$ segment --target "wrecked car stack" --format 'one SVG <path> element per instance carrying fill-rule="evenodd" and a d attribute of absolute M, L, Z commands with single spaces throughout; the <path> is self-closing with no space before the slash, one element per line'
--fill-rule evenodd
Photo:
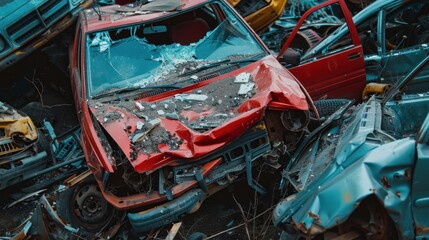
<path fill-rule="evenodd" d="M 71 55 L 71 67 L 74 96 L 82 128 L 82 139 L 85 155 L 105 199 L 116 208 L 129 211 L 128 218 L 136 231 L 146 231 L 176 220 L 184 213 L 194 211 L 206 195 L 216 191 L 233 180 L 237 174 L 245 172 L 248 184 L 260 193 L 265 191 L 252 177 L 252 166 L 277 148 L 284 147 L 289 151 L 294 149 L 309 121 L 309 106 L 310 100 L 294 77 L 276 61 L 259 39 L 235 13 L 230 6 L 220 1 L 190 1 L 183 3 L 176 1 L 161 1 L 138 6 L 111 6 L 85 11 L 81 14 Z"/>
<path fill-rule="evenodd" d="M 288 197 L 279 203 L 274 212 L 274 222 L 290 233 L 295 235 L 297 231 L 307 237 L 321 235 L 328 237 L 356 237 L 363 236 L 379 239 L 395 239 L 401 236 L 405 239 L 424 238 L 428 236 L 427 206 L 428 188 L 425 177 L 427 162 L 427 134 L 429 106 L 428 97 L 429 87 L 427 71 L 429 67 L 429 58 L 427 57 L 420 63 L 403 79 L 396 84 L 383 98 L 372 98 L 367 102 L 355 107 L 346 106 L 339 110 L 327 120 L 318 129 L 311 133 L 296 152 L 284 173 L 285 180 L 291 183 L 297 193 Z"/>
<path fill-rule="evenodd" d="M 0 31 L 0 48 L 9 50 L 0 70 L 19 59 L 19 47 L 25 56 L 52 37 L 50 29 L 62 30 L 80 11 L 73 38 L 68 45 L 73 103 L 44 105 L 44 84 L 36 78 L 36 67 L 31 81 L 27 76 L 23 79 L 34 87 L 40 100 L 40 109 L 67 106 L 76 108 L 79 125 L 57 138 L 50 122 L 42 119 L 37 126 L 23 113 L 0 101 L 0 190 L 11 190 L 10 186 L 20 184 L 21 192 L 11 194 L 12 203 L 0 207 L 14 211 L 13 207 L 43 194 L 35 210 L 25 216 L 18 228 L 8 228 L 6 237 L 75 238 L 131 238 L 138 236 L 158 237 L 162 227 L 174 223 L 166 238 L 172 239 L 188 215 L 199 210 L 204 200 L 218 192 L 237 191 L 234 187 L 242 183 L 254 196 L 245 195 L 250 205 L 243 207 L 233 194 L 241 224 L 229 219 L 226 228 L 235 229 L 244 226 L 247 239 L 273 238 L 265 233 L 269 227 L 281 239 L 424 239 L 428 237 L 428 188 L 424 175 L 427 170 L 427 147 L 429 72 L 427 16 L 429 5 L 426 1 L 373 1 L 329 0 L 307 11 L 300 20 L 287 19 L 262 35 L 272 49 L 268 48 L 254 32 L 266 28 L 282 11 L 287 1 L 181 0 L 125 1 L 96 1 L 92 8 L 79 11 L 94 1 L 32 1 L 32 10 L 16 23 Z M 21 47 L 7 39 L 9 35 L 29 39 Z M 258 222 L 254 219 L 269 213 L 262 222 L 263 234 L 256 235 Z M 14 9 L 23 9 L 26 4 L 13 4 Z M 318 1 L 303 1 L 302 4 L 313 5 Z M 33 36 L 44 31 L 43 40 Z M 187 238 L 194 224 L 185 230 Z M 38 176 L 49 172 L 47 179 Z M 248 224 L 254 224 L 250 235 Z M 25 186 L 30 177 L 32 186 Z M 295 8 L 299 2 L 291 1 Z M 226 230 L 218 234 L 231 234 Z"/>

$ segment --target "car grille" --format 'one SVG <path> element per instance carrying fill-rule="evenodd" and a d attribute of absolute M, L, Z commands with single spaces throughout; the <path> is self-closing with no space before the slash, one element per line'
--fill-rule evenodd
<path fill-rule="evenodd" d="M 23 43 L 30 39 L 38 33 L 42 31 L 47 29 L 51 25 L 59 18 L 63 16 L 68 10 L 68 2 L 63 0 L 62 1 L 54 0 L 48 0 L 42 5 L 13 24 L 6 29 L 12 40 L 19 44 Z"/>
<path fill-rule="evenodd" d="M 16 147 L 11 140 L 1 140 L 0 138 L 0 156 L 3 156 L 21 150 L 21 148 Z"/>

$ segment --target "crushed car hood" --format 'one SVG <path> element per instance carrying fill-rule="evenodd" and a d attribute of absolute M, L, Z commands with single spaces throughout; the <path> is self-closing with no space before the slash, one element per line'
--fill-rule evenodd
<path fill-rule="evenodd" d="M 296 190 L 301 191 L 309 187 L 309 185 L 317 185 L 319 179 L 326 178 L 342 168 L 346 167 L 362 157 L 362 155 L 376 146 L 367 142 L 368 137 L 373 139 L 374 132 L 381 132 L 381 105 L 376 99 L 372 98 L 368 102 L 355 107 L 349 107 L 341 109 L 333 115 L 320 127 L 309 135 L 292 158 L 290 163 L 285 170 L 287 180 L 294 186 Z M 345 118 L 339 127 L 335 120 L 339 117 Z"/>
<path fill-rule="evenodd" d="M 379 168 L 385 168 L 393 172 L 395 168 L 405 171 L 411 163 L 407 159 L 413 159 L 413 157 L 402 158 L 414 154 L 414 140 L 406 139 L 395 141 L 387 136 L 381 128 L 382 107 L 377 99 L 372 98 L 354 109 L 350 108 L 351 113 L 340 126 L 340 133 L 324 132 L 334 147 L 332 158 L 322 154 L 324 150 L 331 147 L 324 144 L 318 146 L 317 154 L 321 157 L 315 157 L 313 161 L 309 161 L 301 157 L 291 166 L 286 169 L 286 178 L 299 192 L 281 201 L 274 211 L 273 220 L 276 225 L 282 222 L 292 223 L 305 233 L 317 234 L 317 230 L 311 226 L 316 225 L 325 230 L 345 221 L 357 206 L 354 202 L 358 202 L 371 194 L 379 195 L 382 200 L 387 189 L 397 193 L 400 191 L 387 188 L 382 176 L 373 177 L 377 171 L 384 174 L 388 171 Z M 308 144 L 305 151 L 310 151 L 314 145 Z M 406 182 L 401 182 L 399 189 L 403 190 Z M 315 167 L 316 163 L 325 166 L 321 169 Z M 407 192 L 402 190 L 401 195 L 408 196 Z M 386 151 L 390 148 L 398 151 Z M 395 198 L 400 202 L 405 203 L 399 198 Z M 335 195 L 340 199 L 334 199 Z"/>
<path fill-rule="evenodd" d="M 179 160 L 193 161 L 223 146 L 240 135 L 263 118 L 265 108 L 269 107 L 278 110 L 294 109 L 299 110 L 308 110 L 306 97 L 294 77 L 278 63 L 272 55 L 234 71 L 198 83 L 187 87 L 148 97 L 143 93 L 132 99 L 113 101 L 106 103 L 94 100 L 88 102 L 92 113 L 100 124 L 115 142 L 138 172 L 151 172 L 174 161 Z"/>

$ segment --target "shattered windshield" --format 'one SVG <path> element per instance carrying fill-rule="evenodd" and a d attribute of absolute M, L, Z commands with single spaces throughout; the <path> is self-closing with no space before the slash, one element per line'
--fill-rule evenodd
<path fill-rule="evenodd" d="M 179 71 L 178 66 L 188 63 L 193 67 L 189 69 L 180 69 L 181 74 L 212 64 L 218 64 L 223 61 L 239 60 L 257 56 L 261 58 L 268 54 L 254 38 L 240 21 L 221 3 L 211 3 L 192 10 L 173 15 L 169 18 L 159 21 L 89 33 L 86 37 L 86 63 L 88 90 L 91 97 L 116 91 L 122 89 L 160 85 L 170 77 L 172 73 Z M 167 82 L 171 84 L 171 79 Z"/>

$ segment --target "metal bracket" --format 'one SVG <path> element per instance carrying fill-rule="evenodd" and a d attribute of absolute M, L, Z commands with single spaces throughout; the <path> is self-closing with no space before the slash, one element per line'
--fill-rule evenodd
<path fill-rule="evenodd" d="M 209 191 L 208 190 L 207 185 L 205 181 L 203 175 L 202 177 L 201 171 L 199 168 L 195 173 L 195 177 L 201 189 L 205 192 Z"/>
<path fill-rule="evenodd" d="M 254 181 L 252 175 L 252 159 L 249 152 L 246 152 L 245 154 L 246 172 L 247 184 L 251 187 L 256 191 L 261 194 L 266 194 L 266 192 L 264 188 L 255 182 Z"/>
<path fill-rule="evenodd" d="M 161 170 L 157 171 L 159 172 L 159 192 L 162 196 L 163 195 L 167 192 L 166 191 L 164 187 L 165 179 L 164 173 Z"/>

